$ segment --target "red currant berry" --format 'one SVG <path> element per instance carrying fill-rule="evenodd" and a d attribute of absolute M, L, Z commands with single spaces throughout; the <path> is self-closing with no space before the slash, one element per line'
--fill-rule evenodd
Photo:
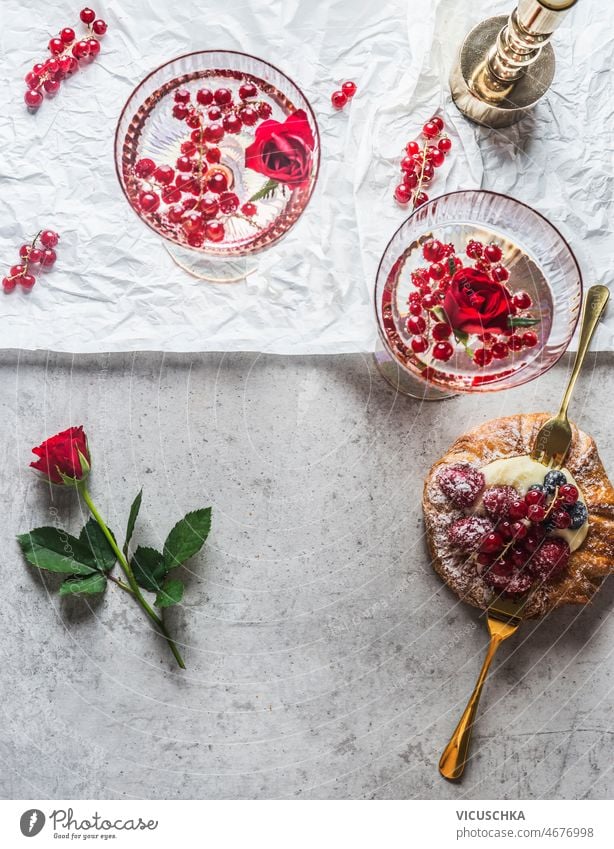
<path fill-rule="evenodd" d="M 213 101 L 213 94 L 208 88 L 204 88 L 197 91 L 196 96 L 196 101 L 201 105 L 205 106 L 209 106 Z"/>
<path fill-rule="evenodd" d="M 209 190 L 217 194 L 227 191 L 228 186 L 228 180 L 225 174 L 220 171 L 216 171 L 207 179 L 207 185 Z"/>
<path fill-rule="evenodd" d="M 531 521 L 535 523 L 541 522 L 545 518 L 546 512 L 545 508 L 539 504 L 532 504 L 528 507 L 527 514 L 527 518 Z"/>
<path fill-rule="evenodd" d="M 444 341 L 448 339 L 452 333 L 452 328 L 447 323 L 443 322 L 439 322 L 434 325 L 432 329 L 432 334 L 433 338 L 437 341 Z"/>
<path fill-rule="evenodd" d="M 26 104 L 29 108 L 34 110 L 38 108 L 42 104 L 43 100 L 43 96 L 41 92 L 37 90 L 33 89 L 27 91 L 24 96 L 24 100 Z"/>
<path fill-rule="evenodd" d="M 40 76 L 32 71 L 27 73 L 25 77 L 25 81 L 29 88 L 34 89 L 39 86 L 41 81 Z"/>
<path fill-rule="evenodd" d="M 59 61 L 60 71 L 64 77 L 69 76 L 76 72 L 79 66 L 77 62 L 73 56 L 63 56 Z"/>
<path fill-rule="evenodd" d="M 394 195 L 395 199 L 399 204 L 404 205 L 408 203 L 411 198 L 412 194 L 411 189 L 403 183 L 396 186 L 394 191 Z"/>
<path fill-rule="evenodd" d="M 219 105 L 229 105 L 232 101 L 232 94 L 230 90 L 225 88 L 219 88 L 214 93 L 214 98 L 215 102 Z"/>
<path fill-rule="evenodd" d="M 238 114 L 242 122 L 247 126 L 253 126 L 257 123 L 258 119 L 258 112 L 253 108 L 249 106 L 244 106 L 239 109 Z"/>
<path fill-rule="evenodd" d="M 255 216 L 257 212 L 257 208 L 255 204 L 251 202 L 246 202 L 241 208 L 241 212 L 247 217 L 251 217 Z"/>
<path fill-rule="evenodd" d="M 555 509 L 551 515 L 551 519 L 555 527 L 559 529 L 565 529 L 569 527 L 572 522 L 572 518 L 568 512 L 564 509 Z"/>
<path fill-rule="evenodd" d="M 505 359 L 509 354 L 509 349 L 508 345 L 504 342 L 496 342 L 492 347 L 492 354 L 495 359 Z"/>
<path fill-rule="evenodd" d="M 526 331 L 522 336 L 522 343 L 524 347 L 529 348 L 535 347 L 538 343 L 538 337 L 536 333 L 532 331 Z"/>
<path fill-rule="evenodd" d="M 425 138 L 431 139 L 437 137 L 440 132 L 439 127 L 432 120 L 425 123 L 422 129 L 422 132 Z"/>
<path fill-rule="evenodd" d="M 342 91 L 349 100 L 355 95 L 357 88 L 356 84 L 352 81 L 345 81 L 342 86 Z"/>
<path fill-rule="evenodd" d="M 145 179 L 149 177 L 155 171 L 156 167 L 155 163 L 152 159 L 148 158 L 145 158 L 138 160 L 135 166 L 135 172 L 138 177 Z"/>
<path fill-rule="evenodd" d="M 53 79 L 47 79 L 43 84 L 46 93 L 52 96 L 56 94 L 59 90 L 60 86 L 60 81 Z"/>
<path fill-rule="evenodd" d="M 523 345 L 521 337 L 516 334 L 512 334 L 508 339 L 508 345 L 510 350 L 514 351 L 518 351 L 522 349 Z"/>
<path fill-rule="evenodd" d="M 418 316 L 422 314 L 423 310 L 420 302 L 411 302 L 409 305 L 409 310 L 410 314 Z"/>
<path fill-rule="evenodd" d="M 188 156 L 182 155 L 176 161 L 176 166 L 179 171 L 184 172 L 191 172 L 193 165 L 192 160 Z"/>
<path fill-rule="evenodd" d="M 87 24 L 91 24 L 96 19 L 96 15 L 94 11 L 88 7 L 86 7 L 81 10 L 80 15 L 80 19 L 83 23 Z"/>
<path fill-rule="evenodd" d="M 54 75 L 59 69 L 59 60 L 54 57 L 47 59 L 44 65 L 44 70 L 50 74 Z"/>
<path fill-rule="evenodd" d="M 104 36 L 107 30 L 107 25 L 105 21 L 101 19 L 97 19 L 99 20 L 95 20 L 92 26 L 92 29 L 95 34 L 100 37 Z"/>
<path fill-rule="evenodd" d="M 237 195 L 232 192 L 223 192 L 220 196 L 220 208 L 221 212 L 228 215 L 234 213 L 238 209 L 240 201 Z"/>
<path fill-rule="evenodd" d="M 53 231 L 49 230 L 43 230 L 40 235 L 40 240 L 43 246 L 47 248 L 52 248 L 56 246 L 59 241 L 59 237 L 57 233 Z"/>
<path fill-rule="evenodd" d="M 559 497 L 563 503 L 570 505 L 575 504 L 578 500 L 579 496 L 579 492 L 577 488 L 573 485 L 569 484 L 565 484 L 559 488 Z"/>
<path fill-rule="evenodd" d="M 207 111 L 207 116 L 210 120 L 215 122 L 219 121 L 222 117 L 223 113 L 221 109 L 217 106 L 213 106 Z"/>
<path fill-rule="evenodd" d="M 258 105 L 258 112 L 259 116 L 263 119 L 269 119 L 272 113 L 272 107 L 267 103 L 263 102 Z"/>
<path fill-rule="evenodd" d="M 211 147 L 206 149 L 205 157 L 208 163 L 213 164 L 220 162 L 221 158 L 221 152 L 219 148 L 215 147 Z"/>
<path fill-rule="evenodd" d="M 446 154 L 449 152 L 452 146 L 452 143 L 450 138 L 446 136 L 439 140 L 438 145 L 439 150 Z"/>
<path fill-rule="evenodd" d="M 258 92 L 257 87 L 252 83 L 245 83 L 240 86 L 239 91 L 239 96 L 241 100 L 247 100 L 256 97 Z"/>
<path fill-rule="evenodd" d="M 181 220 L 182 227 L 187 236 L 192 233 L 196 233 L 204 228 L 205 222 L 201 213 L 191 210 L 184 214 Z"/>
<path fill-rule="evenodd" d="M 31 290 L 34 285 L 36 281 L 35 276 L 29 273 L 24 273 L 18 280 L 19 284 L 27 291 Z M 571 517 L 570 520 L 571 523 Z"/>
<path fill-rule="evenodd" d="M 177 187 L 173 186 L 165 186 L 161 192 L 161 196 L 163 201 L 168 204 L 172 204 L 176 203 L 181 200 L 181 191 Z"/>
<path fill-rule="evenodd" d="M 35 263 L 35 264 L 40 262 L 42 257 L 42 252 L 40 249 L 31 247 L 29 251 L 28 258 L 29 263 Z"/>
<path fill-rule="evenodd" d="M 423 336 L 417 336 L 412 338 L 411 342 L 410 342 L 412 350 L 416 353 L 422 353 L 426 351 L 429 346 L 428 340 Z"/>
<path fill-rule="evenodd" d="M 183 216 L 184 212 L 184 208 L 181 206 L 173 206 L 167 211 L 168 218 L 171 223 L 179 223 Z M 168 192 L 168 189 L 163 190 Z"/>
<path fill-rule="evenodd" d="M 420 146 L 417 141 L 412 141 L 407 144 L 405 149 L 408 156 L 414 156 L 420 153 Z"/>
<path fill-rule="evenodd" d="M 61 30 L 60 34 L 60 38 L 64 44 L 71 44 L 75 39 L 76 35 L 74 29 L 68 27 Z"/>
<path fill-rule="evenodd" d="M 12 292 L 16 287 L 17 281 L 8 277 L 4 277 L 2 281 L 2 285 L 3 289 L 6 293 Z"/>
<path fill-rule="evenodd" d="M 212 220 L 207 223 L 205 233 L 207 239 L 214 242 L 219 242 L 223 240 L 225 235 L 224 226 L 220 221 Z"/>
<path fill-rule="evenodd" d="M 175 174 L 174 169 L 170 166 L 165 164 L 157 167 L 152 176 L 154 180 L 164 186 L 169 186 L 175 178 Z M 186 157 L 182 157 L 183 160 Z"/>
<path fill-rule="evenodd" d="M 426 323 L 424 319 L 420 316 L 413 316 L 408 319 L 406 324 L 408 332 L 413 335 L 421 335 L 425 331 L 426 327 Z"/>
<path fill-rule="evenodd" d="M 427 194 L 423 192 L 420 192 L 415 195 L 414 200 L 414 207 L 416 208 L 426 203 L 429 199 Z"/>
<path fill-rule="evenodd" d="M 530 296 L 527 292 L 522 291 L 516 293 L 513 297 L 512 302 L 515 307 L 519 310 L 526 310 L 532 306 L 532 300 Z"/>
<path fill-rule="evenodd" d="M 48 44 L 48 48 L 53 55 L 57 55 L 62 53 L 64 49 L 65 45 L 61 38 L 56 38 L 51 39 Z"/>
<path fill-rule="evenodd" d="M 84 40 L 80 40 L 73 46 L 72 51 L 73 56 L 78 60 L 86 58 L 89 54 L 90 50 L 89 46 L 88 41 Z"/>
<path fill-rule="evenodd" d="M 415 162 L 413 157 L 406 156 L 401 160 L 400 167 L 402 171 L 410 173 L 415 171 Z"/>
<path fill-rule="evenodd" d="M 190 138 L 195 144 L 200 145 L 204 142 L 204 128 L 201 127 L 192 131 L 190 135 Z"/>
<path fill-rule="evenodd" d="M 511 528 L 512 532 L 512 536 L 516 539 L 523 539 L 527 536 L 528 530 L 527 526 L 523 522 L 517 521 L 513 521 Z"/>
<path fill-rule="evenodd" d="M 440 133 L 444 128 L 444 123 L 443 119 L 439 116 L 435 116 L 430 119 L 431 123 L 435 124 L 435 125 Z"/>
<path fill-rule="evenodd" d="M 492 269 L 492 275 L 493 279 L 499 282 L 505 282 L 509 277 L 509 271 L 503 265 L 499 265 Z"/>
<path fill-rule="evenodd" d="M 94 38 L 89 38 L 87 42 L 89 49 L 89 54 L 90 58 L 92 58 L 99 54 L 101 49 L 100 44 L 98 40 Z"/>
<path fill-rule="evenodd" d="M 189 233 L 187 236 L 187 241 L 190 246 L 197 248 L 201 247 L 204 241 L 205 236 L 204 231 L 200 230 L 195 232 Z"/>
<path fill-rule="evenodd" d="M 482 256 L 483 250 L 483 244 L 476 240 L 470 240 L 467 245 L 466 249 L 466 253 L 469 258 L 474 260 L 478 259 Z"/>
<path fill-rule="evenodd" d="M 484 256 L 488 261 L 492 263 L 499 262 L 502 256 L 502 249 L 497 245 L 492 243 L 485 246 L 484 251 Z"/>
<path fill-rule="evenodd" d="M 450 359 L 454 352 L 453 346 L 448 341 L 440 341 L 434 345 L 432 353 L 434 359 L 441 361 L 446 361 Z"/>
<path fill-rule="evenodd" d="M 431 181 L 434 175 L 434 170 L 433 166 L 430 162 L 426 162 L 423 167 L 421 171 L 422 180 L 427 183 Z"/>
<path fill-rule="evenodd" d="M 213 123 L 204 128 L 204 137 L 207 142 L 212 143 L 216 143 L 220 141 L 224 136 L 225 132 L 222 124 L 217 123 Z"/>
<path fill-rule="evenodd" d="M 529 506 L 536 505 L 543 505 L 546 500 L 546 496 L 544 492 L 540 490 L 536 489 L 531 489 L 525 494 L 524 499 L 525 503 Z"/>
<path fill-rule="evenodd" d="M 198 129 L 201 125 L 201 117 L 198 112 L 192 112 L 189 113 L 186 119 L 186 125 L 192 129 Z"/>
<path fill-rule="evenodd" d="M 190 100 L 190 93 L 188 89 L 182 88 L 178 88 L 174 94 L 174 98 L 175 102 L 183 104 L 187 104 Z"/>
<path fill-rule="evenodd" d="M 199 190 L 197 179 L 196 181 L 193 176 L 182 173 L 178 173 L 175 179 L 175 186 L 181 191 L 185 193 L 193 193 L 198 194 Z"/>
<path fill-rule="evenodd" d="M 344 108 L 347 103 L 348 99 L 345 93 L 341 90 L 337 90 L 332 93 L 331 98 L 331 102 L 334 108 L 340 110 Z"/>
<path fill-rule="evenodd" d="M 490 364 L 493 356 L 491 350 L 484 348 L 477 348 L 474 353 L 473 360 L 476 365 L 480 367 L 484 367 Z"/>
<path fill-rule="evenodd" d="M 516 499 L 511 502 L 508 509 L 508 514 L 511 519 L 516 520 L 526 518 L 527 514 L 527 504 L 524 499 Z"/>
<path fill-rule="evenodd" d="M 207 219 L 215 218 L 219 212 L 219 205 L 218 196 L 208 191 L 200 200 L 198 203 L 198 209 L 202 212 L 204 217 Z"/>
<path fill-rule="evenodd" d="M 231 112 L 224 117 L 223 122 L 223 126 L 226 131 L 232 134 L 236 134 L 240 132 L 242 128 L 242 121 L 240 117 L 236 114 Z"/>
<path fill-rule="evenodd" d="M 195 154 L 197 150 L 197 145 L 192 141 L 186 141 L 181 144 L 180 149 L 183 154 L 187 156 L 191 156 Z"/>
<path fill-rule="evenodd" d="M 45 65 L 41 63 L 37 63 L 33 66 L 32 71 L 33 73 L 39 76 L 43 74 L 45 70 Z"/>
<path fill-rule="evenodd" d="M 440 262 L 436 262 L 429 266 L 428 272 L 431 279 L 436 280 L 441 280 L 445 276 L 446 270 L 445 265 Z"/>
<path fill-rule="evenodd" d="M 424 243 L 422 247 L 423 256 L 428 262 L 435 263 L 442 259 L 444 255 L 444 246 L 438 239 L 431 239 Z"/>
<path fill-rule="evenodd" d="M 425 293 L 422 298 L 422 306 L 428 310 L 432 309 L 439 304 L 439 298 L 433 293 Z"/>
<path fill-rule="evenodd" d="M 11 267 L 9 273 L 11 277 L 18 277 L 22 275 L 26 270 L 24 265 L 19 264 Z"/>
<path fill-rule="evenodd" d="M 435 148 L 431 148 L 428 155 L 429 160 L 433 167 L 437 168 L 442 166 L 445 160 L 445 156 L 443 152 Z"/>
<path fill-rule="evenodd" d="M 403 179 L 403 183 L 410 189 L 415 189 L 419 182 L 417 174 L 414 172 L 404 172 Z"/>
<path fill-rule="evenodd" d="M 41 252 L 41 257 L 40 264 L 44 267 L 51 267 L 55 262 L 57 258 L 56 251 L 52 248 L 47 248 Z"/>
<path fill-rule="evenodd" d="M 140 207 L 144 212 L 154 212 L 160 206 L 160 199 L 157 193 L 145 191 L 140 193 L 138 198 Z"/>
<path fill-rule="evenodd" d="M 504 546 L 504 541 L 501 535 L 495 531 L 486 535 L 482 540 L 480 544 L 480 551 L 486 554 L 495 553 L 501 550 Z"/>

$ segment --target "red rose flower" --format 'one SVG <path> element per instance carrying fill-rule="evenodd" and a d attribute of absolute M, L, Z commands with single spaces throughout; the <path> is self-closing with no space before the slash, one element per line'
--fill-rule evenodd
<path fill-rule="evenodd" d="M 449 322 L 454 329 L 470 334 L 480 334 L 492 330 L 503 332 L 509 329 L 508 318 L 512 313 L 511 296 L 505 286 L 493 280 L 484 272 L 469 268 L 462 268 L 454 274 L 444 300 L 443 306 Z"/>
<path fill-rule="evenodd" d="M 256 128 L 254 142 L 245 150 L 245 163 L 247 167 L 260 173 L 270 179 L 296 188 L 308 182 L 312 169 L 312 157 L 315 141 L 304 110 L 296 110 L 283 123 L 273 120 L 266 120 Z"/>
<path fill-rule="evenodd" d="M 70 485 L 85 478 L 90 470 L 90 457 L 87 443 L 87 439 L 82 426 L 70 428 L 48 439 L 38 447 L 32 449 L 33 453 L 40 458 L 29 465 L 42 472 L 52 483 Z"/>

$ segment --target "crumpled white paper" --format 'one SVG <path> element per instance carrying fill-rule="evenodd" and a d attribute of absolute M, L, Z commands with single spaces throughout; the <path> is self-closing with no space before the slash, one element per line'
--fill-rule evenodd
<path fill-rule="evenodd" d="M 23 106 L 24 75 L 46 52 L 47 39 L 78 20 L 74 3 L 36 0 L 25 15 L 21 0 L 3 0 L 2 59 L 0 66 L 0 257 L 5 269 L 17 262 L 18 246 L 43 226 L 61 232 L 57 266 L 41 278 L 31 293 L 0 294 L 1 347 L 89 352 L 153 349 L 167 351 L 243 350 L 280 353 L 338 353 L 371 350 L 375 340 L 372 293 L 378 261 L 389 239 L 406 215 L 391 199 L 403 147 L 433 112 L 443 113 L 455 146 L 428 193 L 480 186 L 512 194 L 545 214 L 569 239 L 583 269 L 585 282 L 612 282 L 610 237 L 613 187 L 612 134 L 614 103 L 611 68 L 614 51 L 614 6 L 580 2 L 553 38 L 558 63 L 554 86 L 528 119 L 505 131 L 489 131 L 466 122 L 450 101 L 447 76 L 462 37 L 481 18 L 510 11 L 512 3 L 406 0 L 228 0 L 224 1 L 113 0 L 93 5 L 110 26 L 99 58 L 69 81 L 32 117 Z M 301 86 L 317 114 L 322 139 L 322 167 L 314 198 L 298 225 L 282 242 L 261 256 L 259 271 L 245 283 L 217 286 L 192 279 L 173 264 L 159 237 L 138 220 L 123 197 L 114 171 L 113 138 L 118 114 L 136 83 L 154 67 L 182 53 L 208 48 L 244 50 L 274 62 Z M 330 94 L 344 79 L 355 79 L 359 90 L 350 107 L 338 114 L 330 107 Z M 596 347 L 614 348 L 614 316 L 600 329 Z"/>

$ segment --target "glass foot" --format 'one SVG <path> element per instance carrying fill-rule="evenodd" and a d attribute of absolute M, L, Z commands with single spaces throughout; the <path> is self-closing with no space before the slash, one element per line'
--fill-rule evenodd
<path fill-rule="evenodd" d="M 166 244 L 166 249 L 173 260 L 179 267 L 195 278 L 212 283 L 224 284 L 239 282 L 245 279 L 257 269 L 257 261 L 252 257 L 223 258 L 214 259 L 196 251 L 173 244 Z"/>
<path fill-rule="evenodd" d="M 374 355 L 375 364 L 379 372 L 398 393 L 425 401 L 435 401 L 454 397 L 459 393 L 446 392 L 411 374 L 402 368 L 396 359 L 392 357 L 384 347 L 378 347 Z"/>

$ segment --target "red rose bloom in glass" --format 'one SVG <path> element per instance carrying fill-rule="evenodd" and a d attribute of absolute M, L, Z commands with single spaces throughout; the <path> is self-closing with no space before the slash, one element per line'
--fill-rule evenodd
<path fill-rule="evenodd" d="M 470 334 L 480 334 L 491 330 L 502 332 L 509 330 L 508 318 L 512 313 L 511 295 L 503 284 L 494 281 L 484 272 L 469 268 L 461 268 L 453 277 L 445 297 L 443 306 L 449 322 L 454 329 Z"/>
<path fill-rule="evenodd" d="M 304 110 L 296 110 L 283 123 L 273 120 L 265 120 L 256 130 L 254 141 L 245 151 L 245 163 L 247 167 L 275 181 L 286 184 L 292 188 L 297 188 L 309 182 L 312 169 L 312 157 L 315 141 Z"/>
<path fill-rule="evenodd" d="M 29 465 L 41 472 L 53 483 L 71 485 L 85 478 L 90 470 L 90 457 L 87 442 L 87 438 L 82 426 L 70 428 L 48 439 L 39 446 L 32 449 L 33 453 L 40 458 Z"/>

